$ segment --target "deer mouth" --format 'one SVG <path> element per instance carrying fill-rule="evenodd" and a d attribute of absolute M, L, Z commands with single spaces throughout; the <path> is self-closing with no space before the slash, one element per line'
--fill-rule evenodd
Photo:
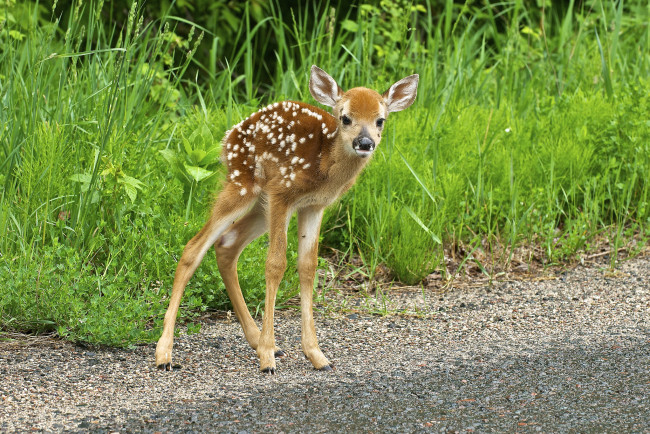
<path fill-rule="evenodd" d="M 370 156 L 373 152 L 373 150 L 364 150 L 354 148 L 357 155 L 358 156 L 362 158 L 366 158 Z"/>

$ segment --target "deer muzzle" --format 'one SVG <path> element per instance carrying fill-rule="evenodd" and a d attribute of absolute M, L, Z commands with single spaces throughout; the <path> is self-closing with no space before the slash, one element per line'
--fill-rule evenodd
<path fill-rule="evenodd" d="M 364 158 L 368 156 L 373 152 L 375 147 L 375 143 L 370 137 L 362 135 L 358 135 L 353 141 L 353 147 L 358 156 Z"/>

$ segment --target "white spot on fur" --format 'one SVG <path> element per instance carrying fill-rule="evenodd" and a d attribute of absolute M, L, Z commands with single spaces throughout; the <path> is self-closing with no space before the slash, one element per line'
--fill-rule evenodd
<path fill-rule="evenodd" d="M 230 247 L 234 244 L 237 238 L 237 231 L 235 230 L 230 230 L 223 235 L 221 239 L 220 246 L 225 248 Z"/>
<path fill-rule="evenodd" d="M 240 191 L 240 195 L 243 196 L 247 193 L 247 192 L 246 188 L 242 188 Z"/>

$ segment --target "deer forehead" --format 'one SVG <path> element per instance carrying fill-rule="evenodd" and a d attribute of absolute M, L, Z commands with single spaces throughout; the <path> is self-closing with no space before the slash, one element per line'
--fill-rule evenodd
<path fill-rule="evenodd" d="M 341 114 L 345 114 L 359 120 L 373 121 L 379 118 L 385 118 L 387 114 L 386 104 L 382 96 L 374 90 L 361 87 L 348 90 L 342 97 L 340 101 L 340 106 Z"/>

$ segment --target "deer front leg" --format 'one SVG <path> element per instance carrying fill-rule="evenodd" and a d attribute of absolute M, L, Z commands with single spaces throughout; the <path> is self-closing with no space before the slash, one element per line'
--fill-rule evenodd
<path fill-rule="evenodd" d="M 270 198 L 268 211 L 269 241 L 269 248 L 266 263 L 265 275 L 266 281 L 265 310 L 259 342 L 256 350 L 260 361 L 260 370 L 265 373 L 275 374 L 276 366 L 275 362 L 274 311 L 277 290 L 286 269 L 287 225 L 289 215 L 289 207 L 279 199 Z"/>
<path fill-rule="evenodd" d="M 323 212 L 323 208 L 306 208 L 298 211 L 298 268 L 301 292 L 302 337 L 301 341 L 304 354 L 311 362 L 315 369 L 324 371 L 333 369 L 331 365 L 320 349 L 316 335 L 313 314 L 313 292 L 315 273 L 317 265 L 318 240 Z"/>

